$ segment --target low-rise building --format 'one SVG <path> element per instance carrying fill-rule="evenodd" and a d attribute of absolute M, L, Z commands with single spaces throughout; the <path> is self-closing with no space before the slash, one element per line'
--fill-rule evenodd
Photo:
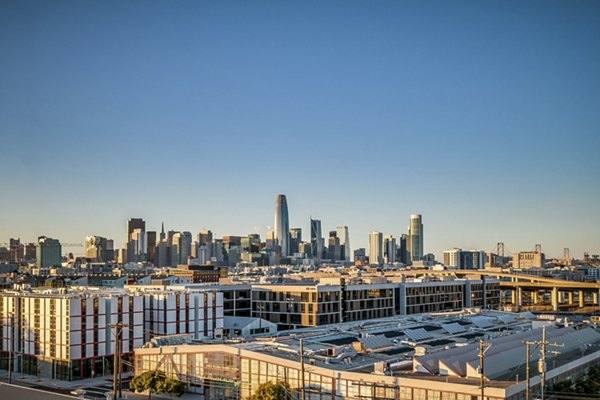
<path fill-rule="evenodd" d="M 142 296 L 144 301 L 144 337 L 146 342 L 156 336 L 163 336 L 183 334 L 191 334 L 193 339 L 198 340 L 222 335 L 223 323 L 223 294 L 215 287 L 207 286 L 203 287 L 189 288 L 173 286 L 168 288 L 156 286 L 130 286 L 129 290 Z"/>
<path fill-rule="evenodd" d="M 191 283 L 202 283 L 219 282 L 219 279 L 226 278 L 227 276 L 227 267 L 220 267 L 212 265 L 193 265 L 181 264 L 174 268 L 169 268 L 169 274 L 179 277 L 187 278 Z"/>
<path fill-rule="evenodd" d="M 93 377 L 112 373 L 116 333 L 116 324 L 123 323 L 120 346 L 124 361 L 130 359 L 134 349 L 143 345 L 143 298 L 137 294 L 116 290 L 84 290 L 68 291 L 64 289 L 47 289 L 36 291 L 10 291 L 0 292 L 0 342 L 1 358 L 6 361 L 10 352 L 13 359 L 13 371 L 59 380 L 73 380 Z"/>
<path fill-rule="evenodd" d="M 545 258 L 544 254 L 538 251 L 526 251 L 524 252 L 520 252 L 513 254 L 513 262 L 512 267 L 515 269 L 543 268 L 545 263 Z"/>
<path fill-rule="evenodd" d="M 442 399 L 471 400 L 481 395 L 478 349 L 480 337 L 493 345 L 485 355 L 485 400 L 522 400 L 526 386 L 523 379 L 515 379 L 515 372 L 523 377 L 525 366 L 525 347 L 522 340 L 541 340 L 542 329 L 532 329 L 532 318 L 518 314 L 491 312 L 477 314 L 458 312 L 447 316 L 417 315 L 368 322 L 342 323 L 330 328 L 305 328 L 286 335 L 280 333 L 265 340 L 243 343 L 199 344 L 185 344 L 177 346 L 157 346 L 153 344 L 135 351 L 136 374 L 157 370 L 187 383 L 188 390 L 200 399 L 250 399 L 261 384 L 268 382 L 287 382 L 290 398 L 346 400 L 362 398 L 384 400 Z M 600 363 L 600 352 L 594 346 L 600 344 L 600 334 L 591 328 L 547 327 L 548 339 L 565 344 L 559 355 L 550 354 L 546 375 L 547 385 L 585 373 L 587 367 Z M 540 376 L 536 369 L 531 370 L 531 392 L 539 392 Z M 540 351 L 532 351 L 532 360 L 537 360 Z M 582 348 L 581 342 L 591 345 Z"/>
<path fill-rule="evenodd" d="M 252 284 L 252 316 L 265 319 L 278 324 L 279 329 L 294 329 L 298 327 L 305 327 L 338 323 L 342 321 L 341 304 L 341 286 L 337 284 L 313 282 L 304 282 L 280 284 Z"/>

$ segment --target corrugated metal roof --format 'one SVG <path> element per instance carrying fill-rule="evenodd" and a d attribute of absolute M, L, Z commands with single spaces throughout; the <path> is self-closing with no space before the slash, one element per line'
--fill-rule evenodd
<path fill-rule="evenodd" d="M 476 316 L 471 318 L 470 318 L 473 324 L 474 324 L 478 327 L 484 329 L 491 327 L 495 325 L 491 319 L 487 317 L 481 316 Z"/>
<path fill-rule="evenodd" d="M 433 336 L 423 328 L 417 328 L 415 329 L 406 329 L 404 332 L 406 336 L 408 336 L 411 340 L 416 341 L 421 341 L 433 338 Z"/>
<path fill-rule="evenodd" d="M 374 336 L 366 337 L 358 339 L 362 345 L 366 349 L 377 349 L 382 348 L 389 347 L 394 345 L 392 341 L 382 335 L 377 335 L 379 336 Z"/>
<path fill-rule="evenodd" d="M 466 332 L 466 329 L 461 325 L 455 322 L 453 323 L 441 324 L 442 328 L 450 334 L 457 334 Z"/>

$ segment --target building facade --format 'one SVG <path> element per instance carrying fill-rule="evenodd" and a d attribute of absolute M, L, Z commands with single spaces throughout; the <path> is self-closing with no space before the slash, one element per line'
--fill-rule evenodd
<path fill-rule="evenodd" d="M 252 285 L 252 316 L 265 319 L 278 325 L 279 329 L 293 329 L 297 327 L 305 327 L 339 323 L 342 319 L 341 290 L 340 285 L 312 283 L 304 284 L 264 285 Z"/>
<path fill-rule="evenodd" d="M 349 235 L 349 231 L 347 226 L 336 226 L 337 237 L 339 238 L 343 260 L 346 261 L 351 261 L 352 253 L 350 245 Z"/>
<path fill-rule="evenodd" d="M 369 263 L 375 265 L 383 265 L 383 235 L 381 232 L 373 231 L 369 235 Z"/>
<path fill-rule="evenodd" d="M 214 337 L 216 332 L 217 336 L 223 328 L 223 293 L 216 289 L 204 288 L 183 288 L 178 289 L 172 288 L 166 290 L 153 287 L 147 287 L 139 288 L 134 286 L 130 288 L 133 292 L 141 294 L 144 300 L 144 308 L 143 312 L 144 322 L 144 343 L 155 337 L 182 334 L 190 334 L 196 340 Z"/>
<path fill-rule="evenodd" d="M 375 373 L 349 371 L 331 366 L 312 365 L 307 362 L 304 369 L 299 361 L 300 356 L 297 344 L 289 350 L 290 355 L 286 357 L 273 355 L 256 347 L 223 344 L 221 345 L 186 345 L 166 347 L 137 349 L 135 355 L 135 368 L 136 374 L 157 370 L 163 371 L 167 376 L 176 378 L 188 384 L 188 391 L 193 392 L 200 400 L 217 399 L 229 400 L 248 399 L 253 395 L 260 385 L 269 382 L 287 382 L 290 388 L 289 398 L 301 398 L 303 392 L 306 399 L 348 400 L 356 399 L 399 400 L 475 400 L 480 392 L 478 380 L 464 381 L 431 378 L 427 377 L 393 376 Z M 495 386 L 489 383 L 485 390 L 486 400 L 517 400 L 521 398 L 523 388 L 510 385 Z"/>
<path fill-rule="evenodd" d="M 485 252 L 481 250 L 464 250 L 457 248 L 445 251 L 444 252 L 444 265 L 452 268 L 461 269 L 481 269 L 485 268 L 486 258 Z"/>
<path fill-rule="evenodd" d="M 545 263 L 545 258 L 544 254 L 538 251 L 528 251 L 524 252 L 519 252 L 513 255 L 513 269 L 524 269 L 539 268 L 543 268 Z"/>
<path fill-rule="evenodd" d="M 342 306 L 343 322 L 356 321 L 390 317 L 395 315 L 395 309 L 394 284 L 386 283 L 364 283 L 360 282 L 355 284 L 345 284 L 342 289 Z"/>
<path fill-rule="evenodd" d="M 397 248 L 396 239 L 391 235 L 385 237 L 383 242 L 384 254 L 384 262 L 387 264 L 392 264 L 396 262 Z"/>
<path fill-rule="evenodd" d="M 60 266 L 62 262 L 62 248 L 60 243 L 58 240 L 49 238 L 44 236 L 38 238 L 36 253 L 36 262 L 38 268 L 47 268 L 55 266 Z"/>
<path fill-rule="evenodd" d="M 143 300 L 141 296 L 121 291 L 84 291 L 76 293 L 66 293 L 55 290 L 48 290 L 39 292 L 0 292 L 0 343 L 2 354 L 2 359 L 7 360 L 10 351 L 14 360 L 13 371 L 57 380 L 74 380 L 88 378 L 112 373 L 116 334 L 116 323 L 122 323 L 126 325 L 120 336 L 121 346 L 124 361 L 130 359 L 134 349 L 143 345 Z"/>
<path fill-rule="evenodd" d="M 323 252 L 323 241 L 321 227 L 321 222 L 322 221 L 310 218 L 311 243 L 311 249 L 312 257 L 317 260 L 320 260 Z"/>

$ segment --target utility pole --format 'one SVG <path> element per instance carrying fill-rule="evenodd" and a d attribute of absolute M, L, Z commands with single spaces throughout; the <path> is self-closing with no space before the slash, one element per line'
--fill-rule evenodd
<path fill-rule="evenodd" d="M 121 342 L 120 338 L 122 331 L 124 327 L 130 326 L 122 322 L 118 322 L 114 324 L 109 324 L 106 326 L 115 328 L 114 352 L 113 363 L 113 400 L 116 400 L 121 397 L 122 393 L 121 388 L 121 377 L 122 373 L 121 370 L 122 366 L 121 357 Z"/>
<path fill-rule="evenodd" d="M 8 364 L 7 368 L 8 370 L 8 374 L 9 384 L 12 384 L 12 377 L 13 363 L 12 358 L 13 360 L 14 340 L 14 336 L 13 317 L 11 317 L 10 322 L 10 340 L 8 343 L 9 349 L 8 360 Z"/>
<path fill-rule="evenodd" d="M 546 348 L 547 346 L 554 347 L 564 347 L 564 344 L 555 343 L 551 343 L 547 341 L 546 329 L 545 325 L 542 329 L 542 341 L 528 341 L 524 343 L 527 345 L 527 357 L 529 361 L 529 345 L 540 345 L 540 357 L 538 366 L 538 370 L 541 374 L 541 400 L 545 399 L 546 370 L 546 356 L 547 352 Z M 526 385 L 526 395 L 528 395 L 529 387 L 529 381 Z M 560 352 L 552 351 L 553 354 L 557 354 Z M 527 380 L 529 380 L 529 376 L 527 376 Z M 528 400 L 527 396 L 525 400 Z"/>
<path fill-rule="evenodd" d="M 113 400 L 117 400 L 117 387 L 118 365 L 119 343 L 118 336 L 119 338 L 118 329 L 118 324 L 114 325 L 115 329 L 114 349 L 113 362 Z"/>
<path fill-rule="evenodd" d="M 525 400 L 529 400 L 530 380 L 530 343 L 528 342 L 524 342 L 526 346 L 526 383 L 525 396 Z"/>
<path fill-rule="evenodd" d="M 484 394 L 485 396 L 485 386 L 484 363 L 484 359 L 485 351 L 492 345 L 489 343 L 487 343 L 482 340 L 480 340 L 479 345 L 479 350 L 480 372 L 480 380 L 481 396 L 481 400 L 485 399 Z"/>
<path fill-rule="evenodd" d="M 301 391 L 301 400 L 305 400 L 305 373 L 304 356 L 303 339 L 300 339 L 300 354 L 301 374 L 301 382 L 302 386 Z"/>

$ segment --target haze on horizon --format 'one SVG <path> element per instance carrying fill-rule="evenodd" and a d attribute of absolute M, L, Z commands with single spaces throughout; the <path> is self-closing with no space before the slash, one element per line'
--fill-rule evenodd
<path fill-rule="evenodd" d="M 512 252 L 531 249 L 539 242 L 552 258 L 569 246 L 574 257 L 600 253 L 600 3 L 593 1 L 487 1 L 272 2 L 10 1 L 0 2 L 0 166 L 4 179 L 0 197 L 0 243 L 17 236 L 28 242 L 43 234 L 67 242 L 83 242 L 85 235 L 98 234 L 115 240 L 115 246 L 123 246 L 127 218 L 144 217 L 148 230 L 159 230 L 163 220 L 167 229 L 196 231 L 208 227 L 218 236 L 266 232 L 273 224 L 273 211 L 276 194 L 287 194 L 291 227 L 301 227 L 307 239 L 310 215 L 322 220 L 324 236 L 338 225 L 348 225 L 352 247 L 367 247 L 368 232 L 375 230 L 396 236 L 406 232 L 410 213 L 422 213 L 425 233 L 425 251 L 440 257 L 443 250 L 456 247 L 490 250 L 501 240 Z"/>

